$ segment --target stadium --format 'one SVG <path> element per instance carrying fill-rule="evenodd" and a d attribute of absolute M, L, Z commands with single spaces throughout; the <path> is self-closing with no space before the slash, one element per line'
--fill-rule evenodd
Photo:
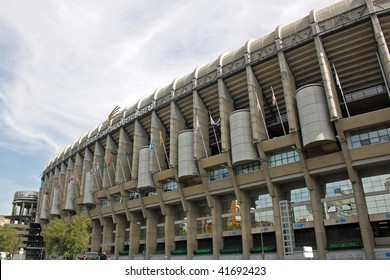
<path fill-rule="evenodd" d="M 369 0 L 342 1 L 321 10 L 312 10 L 303 18 L 285 26 L 279 26 L 262 38 L 247 41 L 239 50 L 222 54 L 212 62 L 176 79 L 124 109 L 115 108 L 106 120 L 77 139 L 51 160 L 43 170 L 36 218 L 43 228 L 56 216 L 68 221 L 72 215 L 87 215 L 92 221 L 87 251 L 111 253 L 116 259 L 279 259 L 390 259 L 390 54 L 390 2 Z"/>

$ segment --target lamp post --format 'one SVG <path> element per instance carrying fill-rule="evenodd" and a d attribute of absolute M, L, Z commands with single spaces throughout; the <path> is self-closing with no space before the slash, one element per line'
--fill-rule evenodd
<path fill-rule="evenodd" d="M 262 248 L 261 257 L 264 261 L 265 257 L 264 248 L 263 237 L 263 233 L 262 228 L 260 228 L 261 236 L 261 246 Z"/>

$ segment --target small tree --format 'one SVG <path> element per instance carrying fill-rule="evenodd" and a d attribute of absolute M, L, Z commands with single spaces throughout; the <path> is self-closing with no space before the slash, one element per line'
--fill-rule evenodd
<path fill-rule="evenodd" d="M 16 229 L 13 228 L 8 226 L 2 226 L 4 227 L 0 227 L 0 251 L 5 252 L 9 252 L 13 254 L 18 248 L 20 243 L 20 239 Z"/>
<path fill-rule="evenodd" d="M 73 259 L 73 258 L 78 252 L 86 250 L 85 249 L 89 238 L 89 234 L 87 230 L 90 224 L 90 220 L 87 216 L 77 215 L 73 216 L 70 223 L 66 223 L 62 220 L 57 218 L 53 219 L 44 230 L 42 234 L 44 241 L 46 249 L 50 255 L 55 254 L 61 255 L 67 258 Z"/>

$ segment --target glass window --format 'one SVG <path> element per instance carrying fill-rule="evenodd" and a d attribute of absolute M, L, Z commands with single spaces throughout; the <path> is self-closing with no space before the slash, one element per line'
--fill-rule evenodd
<path fill-rule="evenodd" d="M 353 193 L 352 186 L 352 185 L 349 179 L 348 180 L 344 180 L 335 182 L 327 183 L 325 186 L 325 198 L 332 197 L 340 196 Z"/>
<path fill-rule="evenodd" d="M 356 147 L 360 147 L 372 144 L 386 142 L 390 141 L 390 128 L 381 127 L 377 127 L 375 128 L 371 128 L 368 130 L 361 130 L 353 132 L 350 135 L 351 146 L 354 148 Z"/>
<path fill-rule="evenodd" d="M 285 195 L 288 200 L 293 203 L 297 202 L 310 201 L 310 194 L 309 190 L 305 187 L 297 189 L 294 189 L 288 192 Z"/>
<path fill-rule="evenodd" d="M 299 156 L 297 151 L 293 150 L 289 150 L 284 152 L 272 154 L 269 156 L 270 166 L 270 167 L 274 167 L 294 162 L 299 161 Z"/>
<path fill-rule="evenodd" d="M 380 175 L 362 178 L 363 187 L 365 194 L 368 211 L 369 214 L 385 213 L 390 212 L 390 194 L 386 192 L 390 190 L 390 174 L 384 174 Z M 382 194 L 378 194 L 378 192 L 385 192 Z"/>
<path fill-rule="evenodd" d="M 113 203 L 116 204 L 120 204 L 124 201 L 123 200 L 122 196 L 116 195 L 113 197 Z"/>
<path fill-rule="evenodd" d="M 135 192 L 129 192 L 128 200 L 129 198 L 129 200 L 138 199 L 140 197 L 139 193 Z"/>
<path fill-rule="evenodd" d="M 255 209 L 270 207 L 272 207 L 272 197 L 268 194 L 262 194 L 264 195 L 260 195 L 252 197 L 251 198 L 251 207 Z"/>
<path fill-rule="evenodd" d="M 252 162 L 244 164 L 237 166 L 236 165 L 236 169 L 237 175 L 250 173 L 255 172 L 261 169 L 261 162 L 259 161 L 256 161 Z"/>
<path fill-rule="evenodd" d="M 209 170 L 209 179 L 210 181 L 219 180 L 227 178 L 230 178 L 230 175 L 229 168 L 224 166 L 215 169 Z"/>
<path fill-rule="evenodd" d="M 251 221 L 252 227 L 267 227 L 274 226 L 275 224 L 274 215 L 273 210 L 258 210 L 251 213 Z"/>
<path fill-rule="evenodd" d="M 177 189 L 178 187 L 178 185 L 176 181 L 167 181 L 163 183 L 163 191 L 166 192 L 172 191 Z"/>
<path fill-rule="evenodd" d="M 100 202 L 100 206 L 101 208 L 105 208 L 109 207 L 109 203 L 108 199 L 101 199 Z"/>

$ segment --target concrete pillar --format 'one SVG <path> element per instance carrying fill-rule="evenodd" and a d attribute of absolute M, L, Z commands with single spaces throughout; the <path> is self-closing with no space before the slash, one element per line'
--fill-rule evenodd
<path fill-rule="evenodd" d="M 250 207 L 251 209 L 250 197 L 249 192 L 247 192 L 241 191 L 241 196 L 240 194 L 241 199 L 240 203 L 241 215 L 241 223 L 242 241 L 243 259 L 245 260 L 249 260 L 250 258 L 250 250 L 253 246 L 253 238 L 251 232 L 251 222 Z"/>
<path fill-rule="evenodd" d="M 225 151 L 230 150 L 230 145 L 231 147 L 230 140 L 231 142 L 230 135 L 230 123 L 229 121 L 230 115 L 235 109 L 233 100 L 223 80 L 221 77 L 218 81 L 219 106 L 220 117 L 221 141 L 221 151 Z"/>
<path fill-rule="evenodd" d="M 275 184 L 273 184 L 273 191 L 271 195 L 272 199 L 273 208 L 275 223 L 275 234 L 277 250 L 277 256 L 279 260 L 283 260 L 284 258 L 284 251 L 283 238 L 281 226 L 281 216 L 280 212 L 279 203 L 283 198 L 283 194 L 280 186 Z"/>
<path fill-rule="evenodd" d="M 126 216 L 122 215 L 117 215 L 116 219 L 117 223 L 115 225 L 115 250 L 114 255 L 116 259 L 119 259 L 119 251 L 123 250 L 124 248 L 124 244 L 126 240 L 126 233 L 127 221 Z"/>
<path fill-rule="evenodd" d="M 219 196 L 214 196 L 212 197 L 213 203 L 213 207 L 211 210 L 212 217 L 213 223 L 213 229 L 212 233 L 213 241 L 213 257 L 214 261 L 219 259 L 220 251 L 223 247 L 222 226 L 222 217 L 221 219 L 222 211 L 222 205 L 221 200 Z"/>
<path fill-rule="evenodd" d="M 170 105 L 170 145 L 169 154 L 170 164 L 173 166 L 177 166 L 178 162 L 178 141 L 179 133 L 186 128 L 185 120 L 184 119 L 177 106 L 175 102 L 171 102 Z"/>
<path fill-rule="evenodd" d="M 91 188 L 93 192 L 102 189 L 102 184 L 104 168 L 104 152 L 103 148 L 99 142 L 97 141 L 95 145 L 95 149 L 93 159 L 93 165 L 95 169 L 95 172 L 93 176 L 94 178 L 95 179 L 91 181 Z"/>
<path fill-rule="evenodd" d="M 139 161 L 139 151 L 141 147 L 148 145 L 149 137 L 142 126 L 138 119 L 136 120 L 134 124 L 134 128 L 133 147 L 133 151 L 134 151 L 132 159 L 132 167 L 133 177 L 136 178 L 138 177 Z"/>
<path fill-rule="evenodd" d="M 192 258 L 193 260 L 193 251 L 198 248 L 197 247 L 197 241 L 196 237 L 197 229 L 197 225 L 196 221 L 198 209 L 196 203 L 197 202 L 188 202 L 187 207 L 188 205 L 186 214 L 187 218 L 187 259 L 191 260 Z"/>
<path fill-rule="evenodd" d="M 170 258 L 170 252 L 175 249 L 174 234 L 175 236 L 174 231 L 175 211 L 175 206 L 170 205 L 166 205 L 165 226 L 165 233 L 164 231 L 165 239 L 165 255 L 169 260 Z"/>
<path fill-rule="evenodd" d="M 165 145 L 167 133 L 166 135 L 166 129 L 155 111 L 153 111 L 151 117 L 151 136 L 154 142 L 154 149 L 151 154 L 150 165 L 150 171 L 153 173 L 158 171 L 165 170 L 167 165 L 166 162 L 166 158 L 163 144 Z"/>
<path fill-rule="evenodd" d="M 138 253 L 140 237 L 140 227 L 141 213 L 137 212 L 130 212 L 130 231 L 129 235 L 130 239 L 129 250 L 129 258 L 130 260 L 134 259 L 134 256 Z"/>
<path fill-rule="evenodd" d="M 101 246 L 102 242 L 102 226 L 97 218 L 96 220 L 92 220 L 92 225 L 91 244 L 91 251 L 97 252 L 100 251 Z"/>
<path fill-rule="evenodd" d="M 133 154 L 133 150 L 132 143 L 124 128 L 121 128 L 120 131 L 118 147 L 118 151 L 116 167 L 115 182 L 120 183 L 130 181 L 133 177 L 131 165 L 131 161 Z"/>
<path fill-rule="evenodd" d="M 312 212 L 313 212 L 314 226 L 316 240 L 318 255 L 320 260 L 327 260 L 326 253 L 326 247 L 327 243 L 325 227 L 323 222 L 324 216 L 323 211 L 323 207 L 321 201 L 321 190 L 317 180 L 312 180 L 311 184 L 311 188 L 309 188 L 311 200 Z"/>
<path fill-rule="evenodd" d="M 331 120 L 335 120 L 342 117 L 341 110 L 339 104 L 335 83 L 332 74 L 332 69 L 322 43 L 321 39 L 318 35 L 318 27 L 317 25 L 315 12 L 313 9 L 310 14 L 310 20 L 312 24 L 312 30 L 315 35 L 314 38 L 314 43 L 316 48 L 317 58 L 318 59 L 324 88 L 326 96 L 328 107 L 329 112 Z"/>
<path fill-rule="evenodd" d="M 81 178 L 80 187 L 80 196 L 83 197 L 84 195 L 84 191 L 86 179 L 86 176 L 87 172 L 90 172 L 93 166 L 92 164 L 93 156 L 89 149 L 87 148 L 85 148 L 85 153 L 82 168 Z"/>
<path fill-rule="evenodd" d="M 337 133 L 340 137 L 340 142 L 349 178 L 351 182 L 357 210 L 358 216 L 359 226 L 361 234 L 364 249 L 367 259 L 370 260 L 376 259 L 374 248 L 375 243 L 373 231 L 370 223 L 368 211 L 362 182 L 360 177 L 356 169 L 352 166 L 352 162 L 348 147 L 342 126 L 340 121 L 336 121 L 335 124 Z"/>
<path fill-rule="evenodd" d="M 110 135 L 107 135 L 106 140 L 106 147 L 104 155 L 103 165 L 101 171 L 102 169 L 103 176 L 102 185 L 104 189 L 107 188 L 112 187 L 116 185 L 115 179 L 115 175 L 117 158 L 117 146 L 113 139 L 112 139 Z"/>
<path fill-rule="evenodd" d="M 250 65 L 246 66 L 246 72 L 248 87 L 248 96 L 250 104 L 250 108 L 252 129 L 253 138 L 254 142 L 268 139 L 268 135 L 265 118 L 265 114 L 262 89 Z"/>
<path fill-rule="evenodd" d="M 102 218 L 104 224 L 103 225 L 102 247 L 102 251 L 107 253 L 110 252 L 111 252 L 111 248 L 113 241 L 113 235 L 114 225 L 111 217 L 106 217 Z"/>
<path fill-rule="evenodd" d="M 198 159 L 210 156 L 209 139 L 209 118 L 207 109 L 205 105 L 199 95 L 195 90 L 193 96 L 193 113 L 194 119 L 193 117 L 194 137 L 194 158 Z"/>
<path fill-rule="evenodd" d="M 384 74 L 384 79 L 387 86 L 388 88 L 390 84 L 390 58 L 389 49 L 378 18 L 376 14 L 372 14 L 371 17 L 371 21 L 374 33 L 375 33 L 375 39 L 377 43 L 378 55 L 379 63 L 381 64 L 382 70 L 382 74 Z M 370 11 L 374 9 L 373 5 L 371 0 L 366 0 L 367 3 L 370 10 Z M 390 92 L 389 94 L 388 92 L 389 96 L 390 98 Z"/>
<path fill-rule="evenodd" d="M 146 235 L 145 254 L 145 258 L 146 260 L 150 260 L 152 255 L 155 253 L 157 242 L 157 231 L 158 213 L 156 210 L 152 209 L 146 209 Z"/>

